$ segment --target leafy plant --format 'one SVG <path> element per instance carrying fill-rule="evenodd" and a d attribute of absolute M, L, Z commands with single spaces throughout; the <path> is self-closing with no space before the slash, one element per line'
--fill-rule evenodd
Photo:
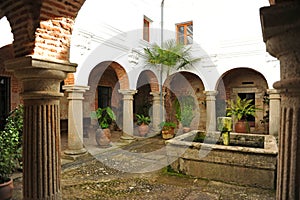
<path fill-rule="evenodd" d="M 150 117 L 146 116 L 145 116 L 142 114 L 136 114 L 137 122 L 138 125 L 143 125 L 141 124 L 149 125 L 151 121 Z"/>
<path fill-rule="evenodd" d="M 178 121 L 180 121 L 184 128 L 185 127 L 189 127 L 191 123 L 194 118 L 194 106 L 195 108 L 194 98 L 191 96 L 180 96 L 179 98 L 174 101 L 174 106 L 176 111 L 176 115 L 175 115 Z"/>
<path fill-rule="evenodd" d="M 116 120 L 116 117 L 113 111 L 110 107 L 106 107 L 104 108 L 98 108 L 96 111 L 92 112 L 91 116 L 93 119 L 97 119 L 100 127 L 103 129 L 104 129 L 108 128 L 111 123 Z"/>
<path fill-rule="evenodd" d="M 245 119 L 246 119 L 247 116 L 255 116 L 256 109 L 257 110 L 259 110 L 259 108 L 256 108 L 252 103 L 253 100 L 252 99 L 246 100 L 248 99 L 242 99 L 238 96 L 236 100 L 235 101 L 231 100 L 229 103 L 229 107 L 226 108 L 227 114 L 227 116 L 235 116 L 238 120 Z"/>
<path fill-rule="evenodd" d="M 176 115 L 179 121 L 181 121 L 183 127 L 189 127 L 191 123 L 194 118 L 194 111 L 193 106 L 189 105 L 184 105 L 179 114 L 178 112 Z"/>
<path fill-rule="evenodd" d="M 169 75 L 169 70 L 172 68 L 176 68 L 177 70 L 186 68 L 187 67 L 194 64 L 194 63 L 199 61 L 201 59 L 197 58 L 192 58 L 190 51 L 191 47 L 188 47 L 182 44 L 176 42 L 176 40 L 172 39 L 167 41 L 163 42 L 163 47 L 158 46 L 160 45 L 154 44 L 149 47 L 145 48 L 144 49 L 144 55 L 147 64 L 153 66 L 158 67 L 158 65 L 162 65 L 162 66 L 167 68 L 167 75 Z"/>
<path fill-rule="evenodd" d="M 23 121 L 23 115 L 24 109 L 22 104 L 18 107 L 10 112 L 8 117 L 6 120 L 6 124 L 3 131 L 0 132 L 0 184 L 9 180 L 9 176 L 13 173 L 20 164 L 22 156 L 22 143 Z"/>
<path fill-rule="evenodd" d="M 176 127 L 176 123 L 172 122 L 168 122 L 164 121 L 166 122 L 161 122 L 159 125 L 162 129 L 167 130 L 171 129 Z"/>

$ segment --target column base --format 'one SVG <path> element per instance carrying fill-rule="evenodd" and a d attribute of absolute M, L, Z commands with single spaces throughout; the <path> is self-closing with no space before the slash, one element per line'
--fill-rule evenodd
<path fill-rule="evenodd" d="M 124 133 L 123 133 L 121 137 L 120 138 L 124 140 L 135 140 L 134 136 Z"/>
<path fill-rule="evenodd" d="M 87 150 L 84 148 L 77 150 L 65 150 L 63 156 L 62 154 L 62 158 L 70 160 L 75 160 L 80 157 L 85 156 L 88 154 Z"/>

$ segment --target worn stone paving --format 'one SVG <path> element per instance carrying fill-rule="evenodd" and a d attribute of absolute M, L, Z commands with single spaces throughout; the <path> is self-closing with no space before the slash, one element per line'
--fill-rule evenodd
<path fill-rule="evenodd" d="M 94 157 L 90 154 L 73 161 L 63 162 L 62 187 L 63 199 L 69 199 L 73 200 L 82 199 L 100 199 L 137 200 L 142 199 L 169 200 L 199 200 L 213 200 L 217 199 L 232 200 L 242 199 L 249 200 L 271 200 L 275 199 L 275 191 L 235 185 L 192 177 L 171 173 L 166 171 L 166 167 L 162 169 L 157 169 L 158 164 L 162 167 L 166 166 L 163 149 L 159 154 L 151 156 L 151 152 L 160 151 L 164 146 L 164 141 L 157 137 L 154 138 L 140 139 L 124 145 L 113 146 L 107 149 L 100 149 L 98 153 L 94 151 Z M 15 179 L 15 188 L 14 199 L 22 199 L 21 191 L 22 189 L 21 177 Z M 148 164 L 153 167 L 145 168 Z M 143 156 L 146 152 L 147 156 Z"/>

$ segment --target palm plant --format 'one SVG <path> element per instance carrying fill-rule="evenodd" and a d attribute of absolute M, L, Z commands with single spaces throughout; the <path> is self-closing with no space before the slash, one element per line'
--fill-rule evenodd
<path fill-rule="evenodd" d="M 197 62 L 200 61 L 200 58 L 193 58 L 190 52 L 192 46 L 187 46 L 179 43 L 175 41 L 177 40 L 172 39 L 164 42 L 160 48 L 160 46 L 156 44 L 152 44 L 150 47 L 144 48 L 144 56 L 146 64 L 147 65 L 155 67 L 161 67 L 161 72 L 162 74 L 165 68 L 167 77 L 168 79 L 170 72 L 171 69 L 181 70 L 179 69 L 185 69 L 192 66 Z M 162 84 L 161 86 L 161 93 L 162 91 Z"/>
<path fill-rule="evenodd" d="M 163 47 L 158 46 L 160 45 L 154 44 L 149 47 L 145 48 L 144 49 L 144 55 L 146 62 L 146 64 L 151 66 L 158 67 L 161 65 L 162 67 L 167 69 L 167 76 L 169 75 L 169 71 L 174 68 L 177 70 L 184 69 L 192 65 L 200 60 L 200 58 L 194 58 L 192 57 L 190 52 L 191 46 L 188 47 L 188 46 L 178 43 L 173 39 L 166 41 L 163 43 Z"/>

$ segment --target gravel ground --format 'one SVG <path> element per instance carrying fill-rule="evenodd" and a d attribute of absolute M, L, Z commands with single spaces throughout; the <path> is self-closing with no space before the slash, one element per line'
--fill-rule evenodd
<path fill-rule="evenodd" d="M 138 200 L 142 199 L 153 200 L 214 200 L 271 200 L 275 199 L 275 191 L 271 190 L 266 190 L 258 188 L 246 187 L 219 182 L 207 180 L 175 174 L 167 172 L 166 168 L 154 172 L 142 173 L 127 173 L 113 169 L 105 165 L 88 154 L 83 158 L 62 166 L 62 192 L 64 200 L 92 200 L 96 199 L 115 200 Z M 155 145 L 149 145 L 151 142 L 144 140 L 135 142 L 123 148 L 127 150 L 135 152 L 148 152 L 161 147 L 164 143 L 160 141 L 155 141 Z M 22 199 L 22 185 L 21 176 L 15 179 L 14 200 Z"/>

